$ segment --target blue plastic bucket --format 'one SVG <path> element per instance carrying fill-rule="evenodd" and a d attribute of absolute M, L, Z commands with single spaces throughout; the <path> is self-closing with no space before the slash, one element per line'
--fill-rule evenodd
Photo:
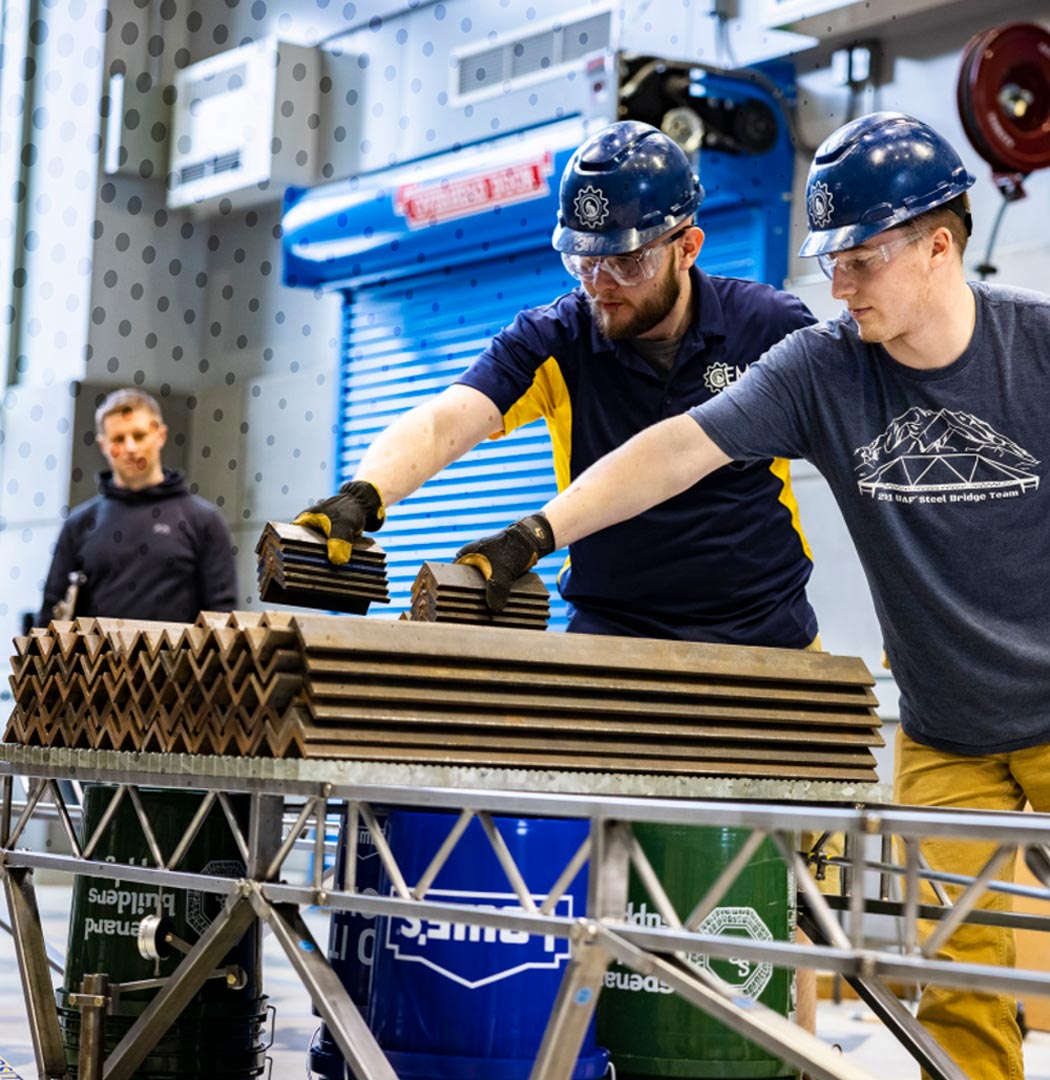
<path fill-rule="evenodd" d="M 377 923 L 368 1023 L 401 1080 L 528 1080 L 571 951 L 567 938 L 420 919 L 380 917 Z M 520 905 L 478 820 L 473 820 L 427 893 L 427 899 L 450 904 L 481 904 L 520 910 Z M 495 825 L 540 904 L 588 833 L 587 821 L 496 818 Z M 394 810 L 389 819 L 389 843 L 410 886 L 419 879 L 457 819 L 449 814 Z M 573 1076 L 574 1080 L 596 1080 L 606 1074 L 609 1055 L 597 1046 L 593 1023 L 585 1038 Z M 575 918 L 586 914 L 586 869 L 579 873 L 557 905 L 556 914 Z M 380 892 L 394 894 L 383 873 Z"/>

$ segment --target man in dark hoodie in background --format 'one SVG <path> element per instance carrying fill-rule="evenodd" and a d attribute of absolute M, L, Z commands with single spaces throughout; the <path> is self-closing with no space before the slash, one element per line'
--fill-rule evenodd
<path fill-rule="evenodd" d="M 95 412 L 96 443 L 111 468 L 99 474 L 99 494 L 71 511 L 60 532 L 46 583 L 37 625 L 46 625 L 55 615 L 55 606 L 69 596 L 72 575 L 78 582 L 72 616 L 96 616 L 192 623 L 200 610 L 230 611 L 235 605 L 237 592 L 232 539 L 222 515 L 212 503 L 189 492 L 183 474 L 163 467 L 160 456 L 168 434 L 158 403 L 152 396 L 134 389 L 121 389 L 109 394 Z"/>

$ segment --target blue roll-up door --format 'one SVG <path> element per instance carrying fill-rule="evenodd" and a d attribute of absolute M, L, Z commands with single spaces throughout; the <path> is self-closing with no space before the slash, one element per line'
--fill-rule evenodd
<path fill-rule="evenodd" d="M 339 463 L 340 480 L 351 477 L 367 444 L 400 413 L 427 400 L 450 384 L 486 346 L 491 337 L 523 308 L 549 301 L 572 286 L 556 255 L 549 248 L 347 292 L 343 319 L 341 424 Z M 423 560 L 450 561 L 459 545 L 492 532 L 541 506 L 556 493 L 550 441 L 543 421 L 523 427 L 506 439 L 488 440 L 423 486 L 417 493 L 389 510 L 388 521 L 376 538 L 387 552 L 393 616 L 410 607 L 409 588 Z M 564 605 L 557 593 L 555 579 L 562 561 L 553 555 L 537 568 L 552 594 L 552 629 L 565 627 Z"/>
<path fill-rule="evenodd" d="M 451 383 L 522 308 L 546 303 L 575 285 L 549 246 L 514 256 L 404 278 L 346 292 L 343 319 L 341 424 L 339 464 L 340 482 L 352 476 L 365 448 L 398 414 L 425 401 Z M 387 551 L 392 600 L 389 612 L 395 616 L 410 606 L 409 588 L 423 560 L 449 561 L 464 542 L 494 532 L 515 519 L 539 508 L 557 492 L 546 425 L 540 420 L 504 439 L 488 440 L 391 510 L 378 540 Z M 768 214 L 737 206 L 709 215 L 701 221 L 708 233 L 700 263 L 707 272 L 752 278 L 764 276 L 762 260 L 768 245 Z M 552 594 L 552 630 L 565 628 L 565 605 L 556 592 L 556 577 L 563 559 L 552 555 L 537 568 Z"/>

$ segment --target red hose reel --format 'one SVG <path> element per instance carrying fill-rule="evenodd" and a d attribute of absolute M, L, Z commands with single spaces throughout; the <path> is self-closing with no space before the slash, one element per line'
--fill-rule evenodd
<path fill-rule="evenodd" d="M 1007 200 L 1024 197 L 1022 181 L 1032 172 L 1050 165 L 1050 31 L 1040 25 L 1019 23 L 992 28 L 973 36 L 963 50 L 957 86 L 957 102 L 963 126 L 974 148 L 992 166 L 994 179 Z"/>

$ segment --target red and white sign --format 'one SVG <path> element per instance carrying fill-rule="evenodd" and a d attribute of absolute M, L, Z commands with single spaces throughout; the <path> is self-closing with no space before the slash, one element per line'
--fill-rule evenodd
<path fill-rule="evenodd" d="M 434 183 L 404 185 L 398 189 L 395 200 L 395 211 L 405 218 L 409 228 L 420 228 L 549 194 L 547 179 L 553 170 L 553 155 L 548 152 L 540 159 L 517 163 L 489 172 L 457 177 Z"/>

